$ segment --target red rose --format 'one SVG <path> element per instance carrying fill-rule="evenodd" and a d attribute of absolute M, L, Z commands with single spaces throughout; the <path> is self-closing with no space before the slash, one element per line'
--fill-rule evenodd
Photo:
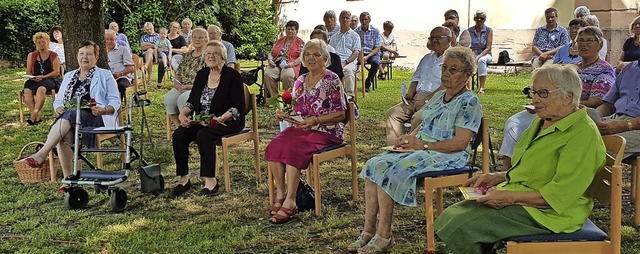
<path fill-rule="evenodd" d="M 216 119 L 211 119 L 209 122 L 208 127 L 211 128 L 215 128 L 219 123 Z"/>
<path fill-rule="evenodd" d="M 282 101 L 286 104 L 291 104 L 292 102 L 292 96 L 290 92 L 290 91 L 286 90 L 288 91 L 285 91 L 282 95 Z"/>
<path fill-rule="evenodd" d="M 97 104 L 95 99 L 93 98 L 92 97 L 89 101 L 89 106 L 92 107 L 96 106 Z"/>

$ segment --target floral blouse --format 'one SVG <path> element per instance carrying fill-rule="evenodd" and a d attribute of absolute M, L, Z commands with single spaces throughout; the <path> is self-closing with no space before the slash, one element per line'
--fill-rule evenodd
<path fill-rule="evenodd" d="M 292 108 L 296 114 L 304 118 L 316 116 L 320 116 L 346 110 L 346 104 L 343 87 L 339 77 L 334 73 L 327 70 L 321 80 L 315 85 L 311 91 L 305 89 L 306 78 L 308 77 L 309 73 L 301 75 L 294 84 L 292 92 L 292 96 L 298 104 Z M 344 139 L 344 123 L 340 122 L 339 123 L 330 125 L 318 125 L 311 128 L 313 130 L 325 132 L 340 139 Z"/>
<path fill-rule="evenodd" d="M 192 56 L 193 52 L 183 55 L 183 58 L 177 70 L 176 71 L 176 75 L 180 77 L 180 80 L 183 85 L 192 85 L 194 81 L 196 75 L 199 70 L 205 67 L 205 63 L 204 61 L 203 54 L 197 58 Z"/>
<path fill-rule="evenodd" d="M 213 88 L 205 87 L 203 90 L 200 100 L 200 102 L 202 106 L 202 110 L 201 112 L 205 114 L 210 114 L 211 108 L 211 103 L 215 94 L 217 90 L 217 88 Z M 240 115 L 240 113 L 238 109 L 234 107 L 233 107 L 228 110 L 232 115 L 232 117 L 235 121 Z M 195 106 L 188 102 L 184 106 L 187 107 L 191 110 L 195 110 Z"/>

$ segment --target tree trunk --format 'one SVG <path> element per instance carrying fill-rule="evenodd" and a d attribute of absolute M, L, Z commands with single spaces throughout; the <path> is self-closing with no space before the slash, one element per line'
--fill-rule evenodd
<path fill-rule="evenodd" d="M 77 50 L 83 41 L 88 40 L 93 41 L 100 46 L 100 51 L 97 66 L 101 68 L 109 69 L 107 53 L 104 46 L 104 36 L 103 17 L 104 13 L 103 6 L 103 0 L 58 0 L 60 15 L 64 37 L 64 44 L 67 70 L 78 69 L 77 54 Z"/>

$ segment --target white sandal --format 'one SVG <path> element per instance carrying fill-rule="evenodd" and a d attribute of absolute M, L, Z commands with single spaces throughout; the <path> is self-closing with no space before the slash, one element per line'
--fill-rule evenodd
<path fill-rule="evenodd" d="M 350 252 L 357 252 L 359 248 L 361 248 L 371 241 L 370 240 L 374 237 L 374 234 L 369 233 L 365 231 L 362 231 L 360 235 L 355 242 L 354 242 L 349 245 L 348 244 L 347 250 Z"/>
<path fill-rule="evenodd" d="M 394 242 L 393 235 L 392 237 L 391 235 L 389 239 L 386 239 L 377 234 L 366 244 L 366 245 L 358 249 L 358 253 L 361 254 L 383 253 L 388 253 L 392 246 L 393 246 Z M 377 242 L 380 241 L 386 241 L 387 243 L 386 245 L 382 247 L 378 247 Z"/>

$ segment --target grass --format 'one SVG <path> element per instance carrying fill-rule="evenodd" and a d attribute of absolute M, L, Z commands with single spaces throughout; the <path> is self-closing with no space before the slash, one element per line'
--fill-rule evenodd
<path fill-rule="evenodd" d="M 60 183 L 21 184 L 12 165 L 23 145 L 31 141 L 44 141 L 52 120 L 51 102 L 48 98 L 43 112 L 44 124 L 30 127 L 19 124 L 16 92 L 20 90 L 24 81 L 20 78 L 25 69 L 0 69 L 0 89 L 7 91 L 0 96 L 0 142 L 4 143 L 0 150 L 0 253 L 328 253 L 344 253 L 348 244 L 356 238 L 362 228 L 364 208 L 362 180 L 359 187 L 360 197 L 358 202 L 351 201 L 349 162 L 344 158 L 321 165 L 323 215 L 319 217 L 307 212 L 299 215 L 297 219 L 285 225 L 275 226 L 268 223 L 268 199 L 265 162 L 261 160 L 262 180 L 254 177 L 251 143 L 247 142 L 231 149 L 231 190 L 213 198 L 204 198 L 191 191 L 185 197 L 175 198 L 166 192 L 157 197 L 141 194 L 136 172 L 123 186 L 130 199 L 124 213 L 111 213 L 108 196 L 89 191 L 91 199 L 86 210 L 70 211 L 63 208 L 63 197 L 54 191 Z M 360 114 L 357 143 L 359 169 L 370 158 L 380 152 L 379 148 L 385 144 L 384 116 L 387 109 L 400 101 L 399 83 L 408 81 L 412 73 L 397 69 L 392 81 L 379 81 L 379 88 L 359 100 Z M 524 72 L 513 82 L 513 76 L 492 75 L 488 79 L 488 93 L 480 96 L 485 115 L 489 117 L 493 148 L 497 152 L 501 143 L 504 123 L 509 116 L 522 109 L 521 105 L 529 102 L 520 90 L 528 84 L 529 74 Z M 149 88 L 149 96 L 153 103 L 146 109 L 154 145 L 145 146 L 144 156 L 149 161 L 161 164 L 168 188 L 174 187 L 175 175 L 171 144 L 165 139 L 165 112 L 161 99 L 171 85 L 166 84 L 164 89 Z M 426 249 L 423 198 L 418 197 L 419 207 L 395 207 L 393 231 L 397 243 L 393 249 L 394 253 L 420 253 Z M 624 211 L 623 226 L 623 253 L 640 253 L 639 230 L 632 226 L 632 208 L 626 201 Z M 262 152 L 277 130 L 277 123 L 273 118 L 273 109 L 261 106 L 258 110 L 259 116 L 260 146 Z M 596 209 L 592 217 L 597 225 L 607 228 L 609 215 L 606 209 Z M 445 196 L 446 206 L 460 200 L 461 196 L 455 191 L 446 191 Z M 107 168 L 115 169 L 119 166 L 117 155 L 105 156 Z M 196 170 L 190 172 L 197 191 L 202 184 Z M 197 151 L 194 146 L 190 167 L 198 168 Z M 440 244 L 439 249 L 445 252 L 446 246 Z M 136 124 L 136 136 L 140 129 Z"/>

